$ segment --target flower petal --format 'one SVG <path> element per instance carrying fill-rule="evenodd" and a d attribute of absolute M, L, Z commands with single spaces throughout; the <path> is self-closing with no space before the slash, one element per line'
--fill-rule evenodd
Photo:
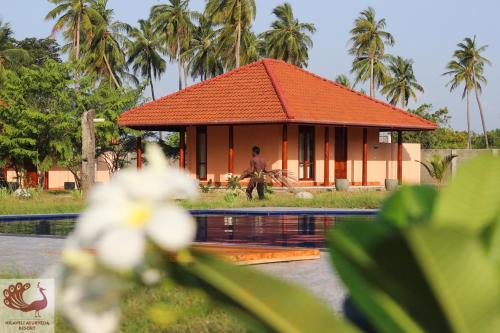
<path fill-rule="evenodd" d="M 156 210 L 150 222 L 146 227 L 146 231 L 149 237 L 159 246 L 168 251 L 175 252 L 180 250 L 189 246 L 194 239 L 196 232 L 196 225 L 194 220 L 191 215 L 182 209 L 174 206 L 167 206 Z"/>
<path fill-rule="evenodd" d="M 130 270 L 139 265 L 143 260 L 145 248 L 145 241 L 143 233 L 138 231 L 127 229 L 119 229 L 110 231 L 102 236 L 97 243 L 96 250 L 98 258 L 102 263 L 113 269 L 120 271 L 125 271 Z"/>

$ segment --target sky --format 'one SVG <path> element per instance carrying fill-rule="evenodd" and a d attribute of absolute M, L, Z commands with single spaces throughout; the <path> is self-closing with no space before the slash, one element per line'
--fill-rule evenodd
<path fill-rule="evenodd" d="M 347 51 L 348 47 L 349 31 L 360 11 L 370 6 L 374 7 L 378 18 L 385 18 L 387 22 L 386 30 L 392 33 L 396 40 L 396 45 L 387 49 L 388 53 L 414 59 L 414 68 L 417 79 L 425 88 L 425 93 L 419 95 L 416 103 L 412 102 L 409 107 L 426 103 L 432 104 L 435 108 L 448 107 L 452 117 L 451 126 L 456 129 L 465 129 L 466 125 L 465 101 L 461 98 L 462 90 L 451 93 L 445 85 L 449 79 L 441 75 L 456 46 L 463 38 L 476 35 L 479 45 L 490 45 L 484 55 L 494 64 L 484 70 L 488 83 L 481 96 L 488 128 L 500 128 L 500 27 L 498 23 L 498 12 L 500 12 L 500 1 L 496 0 L 442 0 L 436 1 L 424 0 L 414 1 L 388 0 L 368 1 L 364 0 L 348 1 L 318 0 L 288 0 L 292 5 L 296 17 L 303 22 L 310 22 L 316 25 L 317 31 L 312 37 L 314 45 L 311 50 L 308 70 L 333 80 L 338 74 L 349 74 L 352 58 Z M 44 38 L 50 35 L 53 22 L 43 20 L 45 15 L 54 6 L 45 0 L 0 0 L 0 20 L 10 22 L 17 39 L 28 37 Z M 109 0 L 109 7 L 115 9 L 115 18 L 133 25 L 140 19 L 147 17 L 151 6 L 163 2 L 159 0 Z M 257 0 L 257 15 L 252 28 L 258 33 L 265 31 L 273 20 L 272 9 L 283 2 L 283 0 Z M 167 72 L 161 80 L 155 83 L 156 96 L 162 96 L 177 90 L 177 72 L 175 64 L 169 64 Z M 481 131 L 480 120 L 477 105 L 473 99 L 472 103 L 473 127 L 475 131 Z M 190 0 L 191 9 L 202 11 L 206 0 Z"/>

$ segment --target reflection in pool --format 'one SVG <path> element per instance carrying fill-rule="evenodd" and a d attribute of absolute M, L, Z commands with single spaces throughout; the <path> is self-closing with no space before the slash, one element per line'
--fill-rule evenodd
<path fill-rule="evenodd" d="M 333 215 L 274 215 L 270 216 L 264 215 L 200 215 L 195 216 L 198 226 L 196 242 L 207 242 L 274 246 L 297 247 L 325 247 L 325 232 L 336 224 L 355 221 L 372 221 L 374 217 L 361 215 L 352 216 L 346 215 L 337 216 Z M 66 236 L 73 230 L 75 220 L 60 220 L 56 221 L 17 221 L 0 223 L 0 233 L 31 235 Z"/>

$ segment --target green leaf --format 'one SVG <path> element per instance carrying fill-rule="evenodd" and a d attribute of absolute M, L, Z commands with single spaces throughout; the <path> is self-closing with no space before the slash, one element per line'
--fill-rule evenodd
<path fill-rule="evenodd" d="M 417 223 L 427 222 L 431 216 L 437 194 L 436 190 L 431 186 L 403 186 L 395 192 L 385 201 L 377 218 L 377 222 L 386 223 L 402 227 Z"/>
<path fill-rule="evenodd" d="M 405 229 L 398 229 L 382 224 L 362 225 L 348 224 L 336 227 L 330 236 L 330 245 L 336 269 L 350 292 L 355 303 L 379 332 L 500 332 L 500 277 L 495 264 L 488 256 L 480 239 L 466 230 L 447 227 L 436 227 L 430 224 L 413 225 Z"/>
<path fill-rule="evenodd" d="M 452 183 L 448 187 L 444 188 L 437 201 L 433 216 L 433 221 L 438 225 L 452 225 L 465 227 L 473 231 L 478 232 L 489 224 L 493 222 L 500 213 L 500 158 L 489 156 L 481 156 L 464 165 L 458 172 Z"/>
<path fill-rule="evenodd" d="M 174 273 L 174 277 L 182 284 L 201 287 L 219 301 L 232 307 L 236 314 L 242 311 L 247 317 L 253 317 L 265 328 L 270 331 L 287 332 L 308 332 L 315 333 L 327 330 L 331 332 L 358 332 L 353 326 L 335 316 L 332 310 L 304 289 L 271 277 L 251 268 L 234 265 L 200 252 L 195 252 L 195 259 L 193 263 L 185 265 L 176 265 L 177 269 Z"/>
<path fill-rule="evenodd" d="M 403 241 L 401 231 L 388 224 L 377 223 L 371 224 L 351 223 L 337 226 L 329 235 L 329 244 L 335 268 L 349 290 L 354 302 L 359 309 L 369 320 L 379 332 L 422 332 L 426 331 L 445 332 L 450 331 L 447 325 L 440 320 L 440 309 L 436 302 L 429 302 L 428 298 L 432 300 L 432 293 L 429 286 L 419 271 L 414 269 L 417 265 L 411 251 Z"/>
<path fill-rule="evenodd" d="M 447 228 L 435 228 L 427 226 L 422 226 L 406 231 L 406 238 L 416 257 L 422 270 L 433 290 L 436 298 L 444 311 L 448 322 L 454 332 L 500 332 L 500 276 L 493 262 L 489 260 L 479 239 L 461 229 Z"/>

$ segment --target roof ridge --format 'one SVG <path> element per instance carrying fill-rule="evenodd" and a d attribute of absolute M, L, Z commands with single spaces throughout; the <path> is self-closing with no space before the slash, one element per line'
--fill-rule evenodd
<path fill-rule="evenodd" d="M 263 62 L 263 60 L 253 62 L 239 67 L 231 70 L 227 72 L 205 80 L 191 85 L 175 92 L 168 94 L 156 100 L 151 101 L 143 104 L 137 107 L 124 112 L 121 114 L 123 115 L 131 111 L 137 110 L 157 104 L 168 98 L 171 98 L 175 96 L 180 95 L 187 92 L 205 85 L 216 81 L 226 77 L 231 76 L 244 69 L 256 66 Z"/>
<path fill-rule="evenodd" d="M 409 116 L 420 120 L 432 125 L 437 125 L 431 121 L 421 117 L 409 112 L 405 111 L 390 104 L 384 102 L 355 90 L 340 84 L 332 80 L 328 79 L 316 74 L 297 66 L 289 64 L 284 61 L 270 58 L 266 58 L 262 60 L 264 61 L 273 62 L 277 63 L 284 64 L 290 67 L 303 72 L 309 75 L 322 80 L 335 86 L 340 88 L 354 93 L 358 95 L 368 99 L 379 104 L 386 106 L 394 110 Z"/>
<path fill-rule="evenodd" d="M 274 89 L 281 104 L 284 112 L 287 119 L 293 119 L 295 118 L 291 113 L 285 96 L 274 76 L 271 69 L 268 65 L 267 62 L 272 59 L 265 58 L 261 60 L 261 61 Z"/>

